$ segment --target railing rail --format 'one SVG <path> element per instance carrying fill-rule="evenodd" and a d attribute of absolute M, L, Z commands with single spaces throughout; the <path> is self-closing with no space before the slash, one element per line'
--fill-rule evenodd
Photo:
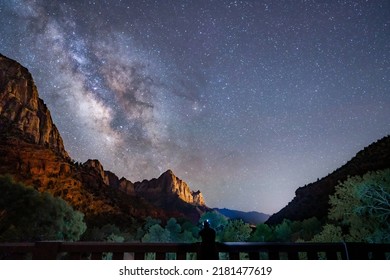
<path fill-rule="evenodd" d="M 0 243 L 0 259 L 39 259 L 43 260 L 60 259 L 112 259 L 116 260 L 121 259 L 133 259 L 137 260 L 150 259 L 176 259 L 180 260 L 189 259 L 195 259 L 200 247 L 200 243 L 131 243 L 97 242 L 69 242 L 43 241 L 34 243 Z M 216 248 L 220 255 L 220 259 L 248 259 L 255 260 L 268 259 L 272 260 L 287 259 L 310 259 L 390 259 L 390 244 L 345 243 L 286 243 L 228 242 L 226 243 L 217 243 Z"/>

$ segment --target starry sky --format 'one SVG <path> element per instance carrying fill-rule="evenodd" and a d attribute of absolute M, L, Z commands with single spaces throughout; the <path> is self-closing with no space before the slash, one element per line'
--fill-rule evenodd
<path fill-rule="evenodd" d="M 390 1 L 319 1 L 315 0 L 275 1 L 174 0 L 148 1 L 106 0 L 86 1 L 0 0 L 0 52 L 26 66 L 34 77 L 40 96 L 48 106 L 71 157 L 80 163 L 92 158 L 99 159 L 105 168 L 134 182 L 154 178 L 170 168 L 193 189 L 202 191 L 208 206 L 248 211 L 253 210 L 271 214 L 281 209 L 292 199 L 297 188 L 327 175 L 353 157 L 360 149 L 390 133 Z"/>

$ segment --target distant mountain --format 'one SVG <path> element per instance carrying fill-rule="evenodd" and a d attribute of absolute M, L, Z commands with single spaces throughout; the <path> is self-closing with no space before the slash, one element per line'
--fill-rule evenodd
<path fill-rule="evenodd" d="M 135 182 L 134 187 L 135 193 L 149 198 L 156 195 L 159 196 L 152 200 L 163 202 L 165 198 L 171 196 L 179 199 L 185 202 L 195 206 L 205 206 L 204 198 L 200 191 L 193 192 L 186 183 L 177 177 L 175 175 L 170 169 L 165 172 L 157 179 L 153 179 L 149 181 L 145 180 L 141 182 Z M 164 194 L 164 196 L 160 195 Z"/>
<path fill-rule="evenodd" d="M 266 222 L 268 224 L 277 224 L 283 221 L 283 219 L 296 220 L 303 220 L 311 217 L 315 217 L 322 219 L 326 217 L 329 209 L 329 195 L 334 194 L 335 188 L 339 183 L 344 181 L 350 176 L 362 175 L 370 171 L 385 169 L 390 167 L 390 137 L 389 135 L 371 144 L 360 151 L 349 161 L 344 165 L 336 170 L 332 173 L 318 181 L 297 189 L 294 195 L 296 195 L 290 203 L 278 212 L 272 215 Z"/>
<path fill-rule="evenodd" d="M 208 209 L 204 202 L 203 197 L 200 191 L 195 192 L 191 191 L 188 185 L 173 174 L 170 170 L 164 173 L 157 179 L 134 183 L 124 178 L 119 179 L 114 173 L 105 170 L 98 160 L 89 160 L 84 163 L 77 163 L 70 158 L 64 147 L 62 138 L 52 119 L 48 108 L 40 98 L 32 77 L 28 70 L 15 61 L 0 54 L 0 174 L 10 174 L 16 180 L 32 186 L 40 191 L 47 191 L 62 198 L 75 208 L 85 214 L 87 225 L 102 225 L 108 223 L 129 226 L 132 220 L 149 216 L 166 220 L 170 217 L 180 217 L 197 221 L 202 213 Z"/>
<path fill-rule="evenodd" d="M 241 219 L 245 222 L 251 224 L 260 224 L 265 222 L 270 216 L 267 214 L 262 213 L 254 211 L 248 212 L 241 211 L 228 209 L 226 208 L 221 209 L 217 208 L 214 208 L 214 210 L 231 219 Z"/>
<path fill-rule="evenodd" d="M 173 216 L 178 216 L 183 215 L 193 221 L 198 221 L 201 214 L 210 209 L 206 205 L 202 193 L 199 191 L 192 191 L 187 184 L 187 183 L 178 178 L 171 170 L 167 170 L 157 178 L 134 183 L 134 190 L 136 195 L 142 197 L 155 206 L 159 208 L 164 209 L 169 212 Z"/>

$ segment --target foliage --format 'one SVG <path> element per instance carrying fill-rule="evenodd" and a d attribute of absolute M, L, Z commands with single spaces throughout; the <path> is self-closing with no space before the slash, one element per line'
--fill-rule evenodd
<path fill-rule="evenodd" d="M 343 241 L 343 237 L 341 227 L 331 224 L 325 224 L 321 232 L 313 237 L 312 242 L 341 242 Z"/>
<path fill-rule="evenodd" d="M 170 242 L 194 242 L 198 241 L 198 237 L 193 234 L 195 234 L 194 226 L 190 226 L 188 223 L 184 223 L 182 227 L 175 218 L 170 218 L 164 228 L 160 223 L 156 223 L 151 226 L 151 221 L 149 218 L 146 222 L 144 228 L 147 228 L 146 232 L 141 239 L 143 243 L 144 242 L 163 242 L 161 243 Z M 196 229 L 196 235 L 197 235 L 198 231 Z"/>
<path fill-rule="evenodd" d="M 260 224 L 258 225 L 257 225 L 255 230 L 252 234 L 250 238 L 250 241 L 257 242 L 265 242 L 272 241 L 273 239 L 273 231 L 271 227 L 266 224 Z"/>
<path fill-rule="evenodd" d="M 167 222 L 165 228 L 170 234 L 170 239 L 175 242 L 179 241 L 181 238 L 180 233 L 181 235 L 181 227 L 177 222 L 175 218 L 170 218 Z"/>
<path fill-rule="evenodd" d="M 322 223 L 315 217 L 314 217 L 301 221 L 295 221 L 291 222 L 291 233 L 288 241 L 294 242 L 301 241 L 307 241 L 311 240 L 314 236 L 320 232 L 322 227 Z"/>
<path fill-rule="evenodd" d="M 216 211 L 210 211 L 205 213 L 200 217 L 199 222 L 201 224 L 203 224 L 204 221 L 208 220 L 210 224 L 210 227 L 214 229 L 217 233 L 222 231 L 225 226 L 226 226 L 228 222 L 228 218 Z"/>
<path fill-rule="evenodd" d="M 275 226 L 274 233 L 274 241 L 279 241 L 281 242 L 290 241 L 290 239 L 292 232 L 291 228 L 292 222 L 289 220 L 285 219 L 282 223 Z"/>
<path fill-rule="evenodd" d="M 159 224 L 157 225 L 161 224 L 161 220 L 152 218 L 153 217 L 147 217 L 143 226 L 138 228 L 135 236 L 135 240 L 143 241 L 142 240 L 143 236 L 147 233 L 151 226 L 152 227 L 154 225 Z"/>
<path fill-rule="evenodd" d="M 145 225 L 144 223 L 143 229 L 146 231 L 151 227 L 154 225 L 159 224 L 161 224 L 161 220 L 152 218 L 153 217 L 147 217 L 145 220 Z"/>
<path fill-rule="evenodd" d="M 266 224 L 261 224 L 257 225 L 256 229 L 253 231 L 249 240 L 256 242 L 297 242 L 308 241 L 312 239 L 314 235 L 321 231 L 321 222 L 315 217 L 314 217 L 301 221 L 291 221 L 287 219 L 283 220 L 283 222 L 274 226 L 270 226 Z"/>
<path fill-rule="evenodd" d="M 159 242 L 163 243 L 170 242 L 171 240 L 170 232 L 166 229 L 165 229 L 158 224 L 155 224 L 149 228 L 147 233 L 146 233 L 142 239 L 142 242 Z"/>
<path fill-rule="evenodd" d="M 199 233 L 199 227 L 195 225 L 191 222 L 187 221 L 184 221 L 181 226 L 183 231 L 186 232 L 188 232 L 188 234 L 191 234 L 195 240 L 197 240 Z"/>
<path fill-rule="evenodd" d="M 83 220 L 83 214 L 75 210 L 60 198 L 54 197 L 48 193 L 40 193 L 31 187 L 27 187 L 22 184 L 14 182 L 11 177 L 5 176 L 0 176 L 0 190 L 2 195 L 0 197 L 0 211 L 1 215 L 0 236 L 0 241 L 26 241 L 49 240 L 68 240 L 73 241 L 79 239 L 86 229 L 86 225 Z"/>
<path fill-rule="evenodd" d="M 327 237 L 329 241 L 339 238 L 340 231 L 342 231 L 342 239 L 346 241 L 356 242 L 386 243 L 390 242 L 390 168 L 385 170 L 366 173 L 363 177 L 358 176 L 352 177 L 337 186 L 334 195 L 330 196 L 330 209 L 328 217 L 331 222 L 335 224 L 335 228 L 325 226 L 323 232 L 319 235 L 323 238 Z M 336 236 L 331 236 L 332 232 Z"/>
<path fill-rule="evenodd" d="M 243 220 L 229 220 L 227 224 L 224 228 L 221 235 L 221 241 L 224 242 L 243 242 L 249 239 L 251 231 L 249 224 L 243 222 Z"/>
<path fill-rule="evenodd" d="M 103 226 L 99 228 L 100 227 L 95 227 L 91 230 L 87 230 L 87 232 L 83 237 L 84 240 L 93 241 L 120 242 L 124 242 L 126 240 L 131 240 L 131 239 L 130 235 L 125 232 L 121 231 L 118 227 L 112 224 L 107 224 Z"/>

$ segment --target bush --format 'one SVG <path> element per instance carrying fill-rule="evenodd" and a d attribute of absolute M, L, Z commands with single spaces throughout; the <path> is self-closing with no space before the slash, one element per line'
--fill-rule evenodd
<path fill-rule="evenodd" d="M 73 241 L 78 240 L 86 229 L 86 225 L 83 220 L 84 215 L 80 212 L 76 211 L 61 198 L 54 197 L 48 193 L 40 193 L 33 188 L 24 186 L 23 184 L 14 182 L 10 176 L 0 176 L 0 190 L 1 194 L 0 199 L 0 217 L 1 221 L 0 228 L 0 241 L 28 241 L 51 240 L 64 240 Z"/>
<path fill-rule="evenodd" d="M 327 238 L 328 241 L 341 238 L 346 241 L 353 242 L 390 243 L 390 169 L 386 169 L 381 171 L 369 172 L 362 177 L 358 176 L 352 177 L 343 183 L 337 186 L 334 195 L 330 196 L 330 209 L 328 217 L 333 226 L 324 227 L 323 232 L 315 238 Z"/>

